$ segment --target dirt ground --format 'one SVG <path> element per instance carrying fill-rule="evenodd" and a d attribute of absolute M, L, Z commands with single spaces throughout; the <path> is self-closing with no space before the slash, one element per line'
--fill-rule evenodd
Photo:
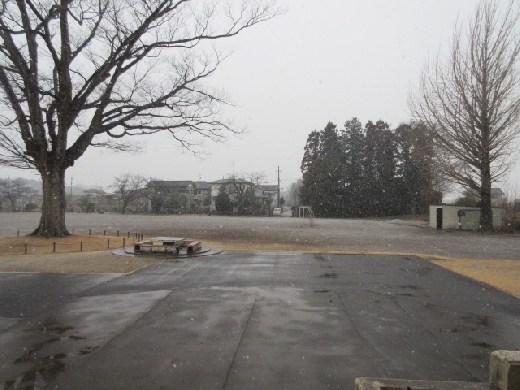
<path fill-rule="evenodd" d="M 135 231 L 147 238 L 155 236 L 177 236 L 201 240 L 205 247 L 218 248 L 228 251 L 261 251 L 315 253 L 406 255 L 419 256 L 436 264 L 503 290 L 520 297 L 520 236 L 489 235 L 461 232 L 440 232 L 430 228 L 422 221 L 332 220 L 300 221 L 296 218 L 257 218 L 182 216 L 136 216 L 71 214 L 67 221 L 70 230 L 78 233 L 65 238 L 53 239 L 37 238 L 25 235 L 36 225 L 38 216 L 27 213 L 0 213 L 0 272 L 97 273 L 127 273 L 164 259 L 158 258 L 114 256 L 110 250 L 133 245 Z"/>

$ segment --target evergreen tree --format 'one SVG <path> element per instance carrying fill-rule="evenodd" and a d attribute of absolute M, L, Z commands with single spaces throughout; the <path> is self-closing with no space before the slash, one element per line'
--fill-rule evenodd
<path fill-rule="evenodd" d="M 218 194 L 215 199 L 215 206 L 218 213 L 222 215 L 228 215 L 232 213 L 233 208 L 228 191 L 227 193 L 226 188 L 223 184 L 222 186 L 220 186 Z"/>
<path fill-rule="evenodd" d="M 426 126 L 421 123 L 414 123 L 410 124 L 403 124 L 398 127 L 395 132 L 399 154 L 399 160 L 398 175 L 401 180 L 401 186 L 400 191 L 404 203 L 402 207 L 401 214 L 419 214 L 426 213 L 430 204 L 439 201 L 440 193 L 435 190 L 436 185 L 435 158 L 432 138 Z"/>
<path fill-rule="evenodd" d="M 304 149 L 304 154 L 300 169 L 303 173 L 309 169 L 317 158 L 319 153 L 320 147 L 320 132 L 315 130 L 310 133 L 307 139 L 306 145 Z"/>
<path fill-rule="evenodd" d="M 429 204 L 437 199 L 438 192 L 434 191 L 434 173 L 432 140 L 426 128 L 421 124 L 402 124 L 395 131 L 391 131 L 388 124 L 381 120 L 376 122 L 368 121 L 364 128 L 359 120 L 355 117 L 345 122 L 345 129 L 339 132 L 330 121 L 322 131 L 314 131 L 309 135 L 301 167 L 303 176 L 300 194 L 303 205 L 310 205 L 318 217 L 355 217 L 399 215 L 413 213 L 425 213 Z"/>
<path fill-rule="evenodd" d="M 365 189 L 371 215 L 380 216 L 390 215 L 394 213 L 394 204 L 396 196 L 396 191 L 394 178 L 395 174 L 396 160 L 395 162 L 396 150 L 394 137 L 386 122 L 379 120 L 375 124 L 370 121 L 365 125 L 366 145 L 365 171 L 366 171 Z"/>
<path fill-rule="evenodd" d="M 336 127 L 333 123 L 329 122 L 323 130 L 319 132 L 314 132 L 309 136 L 305 151 L 304 158 L 302 162 L 303 182 L 301 193 L 302 200 L 305 205 L 311 205 L 316 215 L 323 217 L 336 217 L 341 215 L 341 181 L 342 183 L 341 145 L 339 141 L 339 136 Z"/>
<path fill-rule="evenodd" d="M 363 189 L 365 174 L 364 170 L 365 148 L 365 139 L 361 122 L 355 117 L 350 120 L 346 121 L 344 130 L 341 139 L 344 152 L 344 158 L 343 167 L 344 171 L 343 190 L 343 207 L 344 211 L 343 216 L 348 217 L 358 217 L 366 214 L 365 198 L 363 195 Z"/>

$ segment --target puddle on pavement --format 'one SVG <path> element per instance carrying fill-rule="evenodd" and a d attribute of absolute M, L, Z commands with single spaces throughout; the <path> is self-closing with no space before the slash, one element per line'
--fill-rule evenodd
<path fill-rule="evenodd" d="M 65 333 L 66 331 L 74 329 L 74 327 L 70 326 L 49 326 L 51 327 L 44 326 L 40 326 L 39 330 L 44 333 L 46 332 L 50 332 L 54 333 L 61 334 Z"/>
<path fill-rule="evenodd" d="M 474 342 L 470 344 L 473 346 L 489 349 L 492 349 L 496 348 L 494 346 L 489 344 L 485 342 Z"/>
<path fill-rule="evenodd" d="M 413 285 L 402 285 L 404 286 L 399 286 L 400 288 L 405 289 L 416 290 L 420 290 L 420 287 Z"/>
<path fill-rule="evenodd" d="M 16 379 L 4 382 L 3 387 L 5 389 L 14 389 L 18 388 L 29 389 L 33 389 L 40 388 L 55 379 L 58 375 L 66 369 L 67 365 L 62 360 L 67 356 L 64 354 L 59 354 L 55 355 L 49 355 L 39 360 L 35 369 L 26 372 L 16 378 Z"/>
<path fill-rule="evenodd" d="M 76 356 L 83 356 L 88 355 L 99 349 L 99 345 L 92 347 L 87 347 L 77 352 L 52 354 L 44 357 L 36 357 L 36 351 L 33 349 L 22 357 L 15 360 L 14 364 L 31 362 L 35 365 L 33 369 L 25 372 L 16 378 L 5 382 L 0 384 L 0 388 L 8 390 L 20 388 L 27 389 L 34 389 L 41 388 L 52 381 L 67 368 L 67 364 L 63 360 L 69 357 Z M 53 342 L 49 340 L 48 342 Z"/>
<path fill-rule="evenodd" d="M 338 274 L 334 272 L 330 272 L 332 273 L 324 273 L 318 276 L 321 278 L 337 278 L 338 276 Z"/>
<path fill-rule="evenodd" d="M 327 262 L 329 261 L 329 257 L 325 258 L 325 255 L 321 254 L 315 254 L 314 257 L 316 261 L 321 262 Z"/>
<path fill-rule="evenodd" d="M 64 335 L 75 328 L 71 326 L 60 326 L 53 324 L 40 325 L 38 328 L 27 329 L 26 332 L 36 332 L 41 336 L 48 338 L 33 344 L 25 348 L 25 353 L 13 361 L 14 365 L 21 364 L 25 364 L 33 367 L 13 379 L 0 383 L 0 389 L 33 389 L 42 388 L 55 379 L 62 372 L 68 367 L 64 359 L 75 356 L 85 356 L 90 354 L 99 349 L 99 346 L 87 346 L 78 351 L 75 347 L 73 352 L 60 352 L 43 356 L 42 349 L 53 344 L 57 345 L 62 342 L 73 342 L 84 340 L 87 338 L 76 335 Z M 59 347 L 54 347 L 51 349 L 59 349 Z"/>

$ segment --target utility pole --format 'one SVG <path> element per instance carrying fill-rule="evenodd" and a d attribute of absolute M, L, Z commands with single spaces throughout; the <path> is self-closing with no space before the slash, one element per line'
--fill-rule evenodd
<path fill-rule="evenodd" d="M 280 205 L 280 172 L 281 172 L 278 165 L 277 174 L 277 206 L 279 209 Z"/>

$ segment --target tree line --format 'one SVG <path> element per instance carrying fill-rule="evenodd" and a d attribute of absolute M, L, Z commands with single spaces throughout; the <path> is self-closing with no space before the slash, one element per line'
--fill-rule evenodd
<path fill-rule="evenodd" d="M 441 201 L 441 194 L 438 190 L 441 183 L 435 171 L 433 141 L 427 128 L 421 123 L 400 124 L 395 130 L 390 130 L 389 125 L 382 120 L 375 122 L 369 121 L 364 125 L 355 117 L 346 121 L 342 130 L 330 121 L 323 130 L 311 132 L 308 136 L 301 165 L 303 176 L 302 186 L 300 190 L 301 204 L 311 205 L 316 216 L 325 217 L 358 217 L 418 214 L 427 212 L 429 203 Z"/>
<path fill-rule="evenodd" d="M 108 193 L 100 189 L 85 189 L 82 195 L 72 195 L 72 189 L 66 200 L 66 211 L 97 212 L 143 213 L 148 212 L 156 214 L 197 213 L 209 213 L 212 200 L 210 182 L 174 181 L 164 181 L 132 173 L 124 173 L 114 177 Z M 243 173 L 239 176 L 230 175 L 220 187 L 218 194 L 215 198 L 215 206 L 217 214 L 228 215 L 267 215 L 271 214 L 273 203 L 272 197 L 266 196 L 263 192 L 265 188 L 262 184 L 266 176 L 264 172 Z M 32 187 L 27 179 L 19 178 L 0 178 L 0 211 L 31 211 L 40 210 L 42 205 L 42 197 L 39 190 Z M 281 196 L 280 205 L 284 205 L 285 201 Z M 169 187 L 168 183 L 177 183 Z"/>
<path fill-rule="evenodd" d="M 0 211 L 17 211 L 21 210 L 26 211 L 32 211 L 38 207 L 33 198 L 39 192 L 30 185 L 29 181 L 22 178 L 0 178 Z M 19 201 L 24 200 L 23 205 Z"/>

